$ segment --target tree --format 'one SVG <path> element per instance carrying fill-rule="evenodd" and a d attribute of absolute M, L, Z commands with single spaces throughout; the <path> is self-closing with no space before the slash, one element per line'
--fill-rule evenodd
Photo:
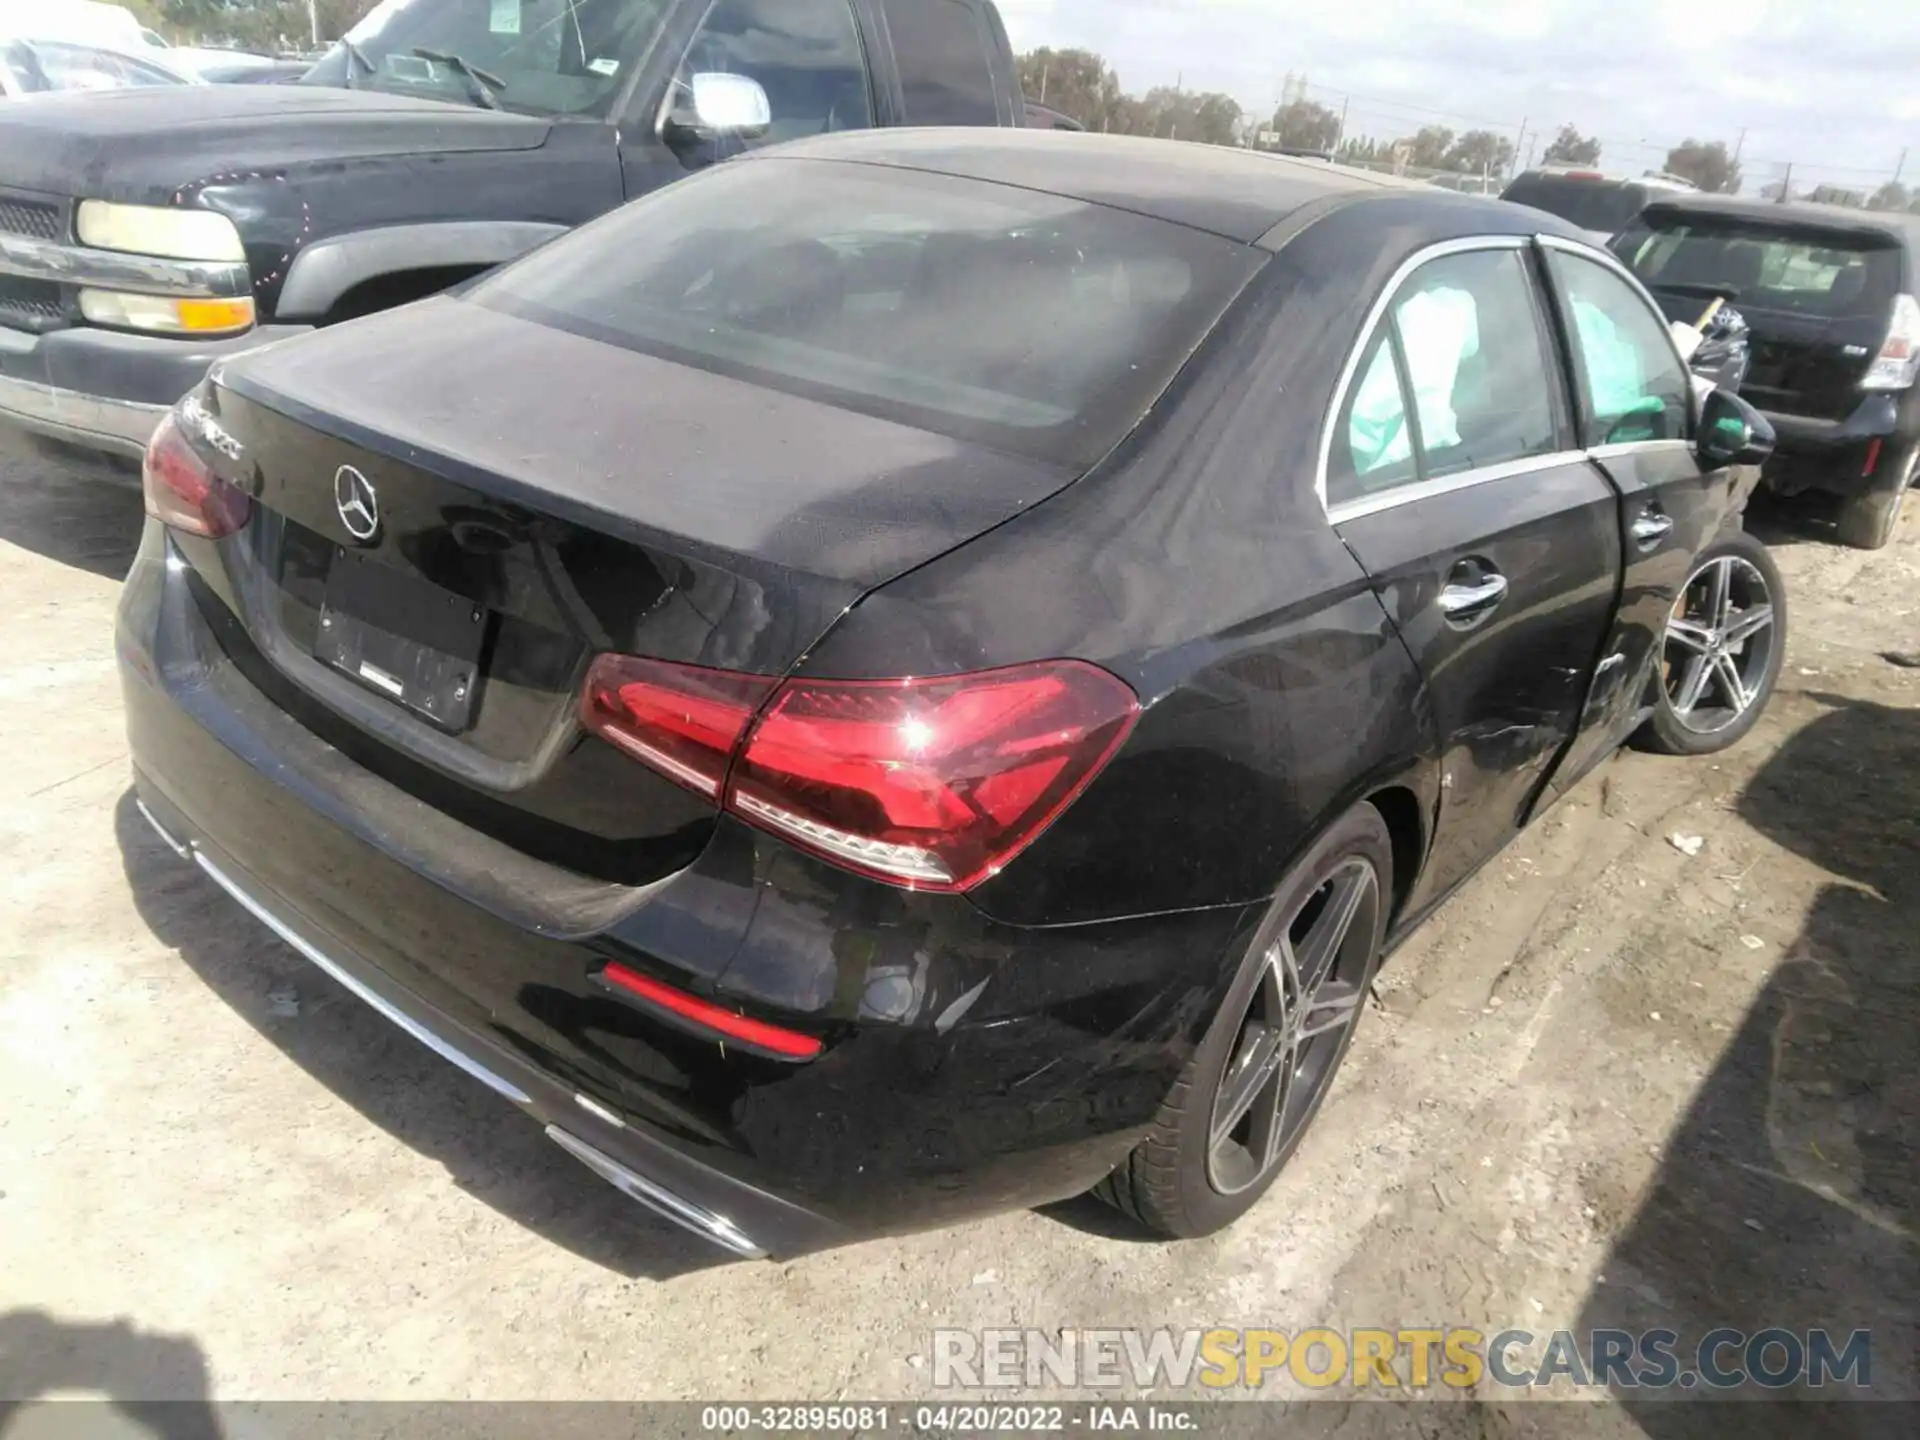
<path fill-rule="evenodd" d="M 1572 124 L 1564 124 L 1546 150 L 1543 159 L 1548 164 L 1597 165 L 1601 155 L 1601 142 L 1598 138 L 1582 136 Z"/>
<path fill-rule="evenodd" d="M 1476 175 L 1490 175 L 1503 174 L 1511 166 L 1514 156 L 1513 142 L 1489 130 L 1473 130 L 1461 135 L 1449 151 L 1443 163 L 1446 168 Z"/>
<path fill-rule="evenodd" d="M 1741 182 L 1740 166 L 1732 158 L 1724 142 L 1716 141 L 1709 144 L 1689 138 L 1668 152 L 1665 167 L 1666 171 L 1690 182 L 1705 192 L 1733 194 L 1738 192 Z"/>
<path fill-rule="evenodd" d="M 1068 115 L 1093 132 L 1110 129 L 1117 108 L 1124 97 L 1118 76 L 1099 55 L 1085 50 L 1040 48 L 1018 57 L 1017 68 L 1024 93 L 1032 99 Z"/>
<path fill-rule="evenodd" d="M 1302 99 L 1281 107 L 1274 114 L 1270 127 L 1278 134 L 1278 143 L 1282 148 L 1318 151 L 1332 151 L 1340 140 L 1341 122 L 1339 116 L 1330 108 L 1313 101 Z"/>
<path fill-rule="evenodd" d="M 1899 211 L 1908 210 L 1913 204 L 1915 197 L 1900 181 L 1890 181 L 1879 189 L 1869 201 L 1869 207 L 1876 210 Z"/>
<path fill-rule="evenodd" d="M 1172 87 L 1159 86 L 1149 90 L 1140 102 L 1146 127 L 1143 133 L 1160 137 L 1222 145 L 1235 144 L 1237 126 L 1242 114 L 1240 106 L 1228 96 L 1215 92 L 1191 92 Z"/>
<path fill-rule="evenodd" d="M 1396 149 L 1404 148 L 1409 168 L 1417 170 L 1439 170 L 1445 168 L 1447 159 L 1455 144 L 1455 133 L 1447 127 L 1431 125 L 1422 127 L 1415 135 L 1396 143 Z"/>

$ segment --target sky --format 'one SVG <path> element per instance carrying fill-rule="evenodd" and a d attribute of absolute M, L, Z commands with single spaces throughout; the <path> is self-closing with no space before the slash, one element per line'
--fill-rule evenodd
<path fill-rule="evenodd" d="M 1130 93 L 1178 81 L 1190 88 L 1226 91 L 1249 110 L 1270 114 L 1288 71 L 1307 75 L 1309 98 L 1349 112 L 1348 132 L 1395 139 L 1429 123 L 1474 128 L 1549 138 L 1565 122 L 1604 140 L 1602 166 L 1634 173 L 1661 166 L 1668 148 L 1688 137 L 1740 143 L 1748 193 L 1775 179 L 1791 161 L 1795 189 L 1823 181 L 1871 191 L 1892 177 L 1904 146 L 1913 145 L 1904 179 L 1920 186 L 1920 3 L 1905 0 L 1317 0 L 997 0 L 1016 49 L 1080 46 L 1104 55 Z"/>

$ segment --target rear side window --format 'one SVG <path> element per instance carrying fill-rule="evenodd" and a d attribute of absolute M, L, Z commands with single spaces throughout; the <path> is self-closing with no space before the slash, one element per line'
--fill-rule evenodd
<path fill-rule="evenodd" d="M 1644 283 L 1674 293 L 1707 295 L 1724 290 L 1743 308 L 1797 313 L 1833 319 L 1863 315 L 1886 316 L 1900 287 L 1900 252 L 1891 239 L 1881 241 L 1856 235 L 1767 228 L 1760 224 L 1662 218 L 1630 228 L 1612 247 Z"/>
<path fill-rule="evenodd" d="M 484 279 L 470 294 L 476 302 L 619 346 L 1002 449 L 1085 468 L 1132 428 L 1266 258 L 1263 252 L 1203 232 L 1078 200 L 970 180 L 862 165 L 767 157 L 731 162 L 656 192 Z"/>
<path fill-rule="evenodd" d="M 1555 250 L 1551 261 L 1565 297 L 1580 359 L 1588 413 L 1587 445 L 1687 438 L 1692 400 L 1691 382 L 1672 345 L 1665 324 L 1625 280 L 1600 263 Z"/>
<path fill-rule="evenodd" d="M 1329 504 L 1362 498 L 1420 478 L 1437 478 L 1552 453 L 1561 447 L 1553 387 L 1557 373 L 1525 257 L 1518 249 L 1495 249 L 1441 257 L 1421 267 L 1397 291 L 1379 331 L 1369 342 L 1337 422 L 1328 478 Z"/>
<path fill-rule="evenodd" d="M 979 10 L 965 0 L 884 0 L 883 6 L 902 84 L 907 123 L 911 125 L 994 125 L 999 115 L 990 62 L 991 49 Z"/>

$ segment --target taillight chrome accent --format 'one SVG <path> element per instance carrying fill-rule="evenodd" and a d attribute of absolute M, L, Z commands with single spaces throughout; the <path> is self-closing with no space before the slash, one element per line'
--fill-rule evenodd
<path fill-rule="evenodd" d="M 958 675 L 888 680 L 774 679 L 610 654 L 592 664 L 580 706 L 584 725 L 620 749 L 748 822 L 845 868 L 912 889 L 964 891 L 992 876 L 1037 838 L 1084 790 L 1124 742 L 1138 716 L 1138 697 L 1115 675 L 1083 661 L 1055 660 Z"/>
<path fill-rule="evenodd" d="M 1920 301 L 1910 294 L 1900 294 L 1895 299 L 1885 341 L 1860 382 L 1860 388 L 1867 390 L 1900 390 L 1912 386 L 1920 372 Z"/>
<path fill-rule="evenodd" d="M 243 529 L 251 515 L 252 501 L 248 495 L 217 476 L 184 433 L 171 411 L 157 426 L 145 452 L 141 473 L 145 512 L 173 529 L 208 538 L 221 538 Z"/>

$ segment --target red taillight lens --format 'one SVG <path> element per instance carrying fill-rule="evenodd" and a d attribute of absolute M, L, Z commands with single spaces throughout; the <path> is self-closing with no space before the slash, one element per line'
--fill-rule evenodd
<path fill-rule="evenodd" d="M 1138 714 L 1138 700 L 1128 685 L 1098 667 L 1080 661 L 1050 661 L 954 676 L 884 681 L 778 680 L 627 656 L 602 655 L 590 667 L 580 710 L 586 728 L 689 789 L 721 802 L 727 810 L 837 864 L 911 888 L 961 892 L 991 876 L 1034 839 L 1080 794 L 1123 743 Z"/>
<path fill-rule="evenodd" d="M 729 783 L 726 806 L 743 818 L 852 869 L 915 888 L 964 891 L 1001 869 L 1075 799 L 1126 738 L 1139 709 L 1133 691 L 1111 674 L 1079 661 L 1054 661 L 965 675 L 902 681 L 791 681 L 784 685 L 753 728 Z"/>
<path fill-rule="evenodd" d="M 162 420 L 149 441 L 142 468 L 145 511 L 172 529 L 209 538 L 218 538 L 235 533 L 247 524 L 252 507 L 251 497 L 214 475 L 207 462 L 195 451 L 170 413 Z"/>
<path fill-rule="evenodd" d="M 730 761 L 751 719 L 779 681 L 775 679 L 609 653 L 596 658 L 589 670 L 581 703 L 581 720 L 588 730 L 695 792 L 718 800 Z"/>
<path fill-rule="evenodd" d="M 598 973 L 602 983 L 639 998 L 695 1026 L 733 1040 L 748 1048 L 786 1060 L 809 1060 L 818 1055 L 823 1047 L 820 1038 L 749 1018 L 655 980 L 616 962 L 610 962 Z"/>

